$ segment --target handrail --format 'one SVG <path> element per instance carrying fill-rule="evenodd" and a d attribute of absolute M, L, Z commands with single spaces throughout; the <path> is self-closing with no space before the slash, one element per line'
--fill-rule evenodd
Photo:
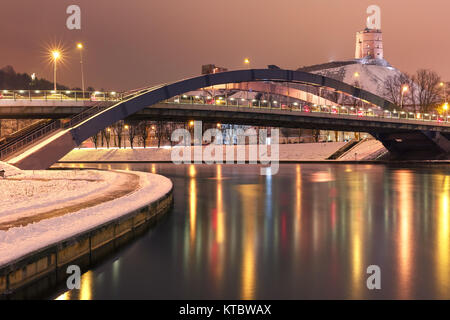
<path fill-rule="evenodd" d="M 48 125 L 37 131 L 31 134 L 26 136 L 22 139 L 2 150 L 0 150 L 0 159 L 4 159 L 6 156 L 10 155 L 15 152 L 22 149 L 26 146 L 47 135 L 50 133 L 55 131 L 61 128 L 61 120 L 55 120 Z"/>
<path fill-rule="evenodd" d="M 0 150 L 0 159 L 4 159 L 8 156 L 24 148 L 29 145 L 34 143 L 38 140 L 54 132 L 59 129 L 69 129 L 85 120 L 90 117 L 104 110 L 110 106 L 113 101 L 102 101 L 97 104 L 86 110 L 74 116 L 67 122 L 63 124 L 60 120 L 56 120 L 52 122 L 48 125 L 37 131 L 31 134 L 26 136 L 10 146 L 3 150 Z M 136 92 L 129 93 L 125 93 L 121 95 L 120 100 L 124 100 L 149 91 L 156 87 L 151 87 L 149 88 L 143 89 Z"/>
<path fill-rule="evenodd" d="M 121 100 L 124 93 L 112 91 L 107 92 L 103 91 L 90 91 L 68 90 L 35 90 L 31 89 L 23 90 L 12 90 L 8 89 L 4 90 L 0 90 L 0 100 L 27 100 L 31 101 L 36 100 L 43 101 L 117 101 Z"/>

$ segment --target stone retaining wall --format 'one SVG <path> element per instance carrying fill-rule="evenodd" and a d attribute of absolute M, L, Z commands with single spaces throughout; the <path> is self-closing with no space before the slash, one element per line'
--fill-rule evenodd
<path fill-rule="evenodd" d="M 0 267 L 0 299 L 36 297 L 50 288 L 65 280 L 67 276 L 66 269 L 69 264 L 76 264 L 81 268 L 89 266 L 97 262 L 120 245 L 144 231 L 146 226 L 155 221 L 157 217 L 169 211 L 173 202 L 172 188 L 168 193 L 156 201 L 121 217 L 44 248 L 36 251 Z"/>

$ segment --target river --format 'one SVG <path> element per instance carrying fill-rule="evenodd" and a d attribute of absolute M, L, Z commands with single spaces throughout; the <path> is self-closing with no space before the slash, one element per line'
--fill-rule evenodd
<path fill-rule="evenodd" d="M 418 299 L 450 299 L 450 171 L 448 166 L 422 166 L 400 167 L 384 165 L 322 164 L 281 164 L 278 175 L 261 177 L 258 165 L 202 165 L 142 164 L 63 165 L 67 167 L 82 167 L 147 171 L 168 176 L 174 182 L 174 209 L 144 235 L 82 275 L 82 289 L 69 291 L 60 290 L 50 298 L 69 299 Z M 379 266 L 381 273 L 381 290 L 369 290 L 365 282 L 369 276 L 366 269 L 371 265 Z"/>

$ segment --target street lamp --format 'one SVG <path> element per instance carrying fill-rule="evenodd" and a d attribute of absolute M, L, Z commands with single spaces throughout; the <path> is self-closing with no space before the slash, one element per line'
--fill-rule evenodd
<path fill-rule="evenodd" d="M 61 58 L 61 54 L 60 51 L 55 50 L 51 52 L 51 55 L 54 62 L 54 91 L 58 90 L 57 89 L 56 77 L 57 69 L 57 60 Z"/>
<path fill-rule="evenodd" d="M 244 60 L 244 64 L 249 68 L 250 68 L 250 62 L 249 58 L 245 58 Z"/>
<path fill-rule="evenodd" d="M 403 100 L 404 94 L 408 91 L 408 87 L 409 86 L 405 85 L 403 87 L 402 85 L 401 95 L 401 99 L 400 108 L 403 109 Z"/>
<path fill-rule="evenodd" d="M 82 43 L 78 43 L 77 46 L 77 48 L 80 52 L 80 61 L 81 73 L 82 87 L 83 99 L 85 96 L 85 87 L 84 78 L 83 61 L 83 51 L 84 47 Z"/>
<path fill-rule="evenodd" d="M 440 86 L 443 90 L 443 94 L 444 102 L 447 102 L 447 94 L 446 87 L 446 83 L 442 82 L 441 81 Z"/>

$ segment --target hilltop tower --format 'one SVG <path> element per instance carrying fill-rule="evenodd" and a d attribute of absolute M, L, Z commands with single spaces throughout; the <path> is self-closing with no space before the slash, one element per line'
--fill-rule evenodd
<path fill-rule="evenodd" d="M 381 30 L 371 29 L 366 28 L 365 30 L 357 32 L 356 37 L 356 46 L 355 59 L 362 59 L 366 58 L 371 59 L 384 59 L 383 45 L 382 38 L 382 34 Z"/>
<path fill-rule="evenodd" d="M 357 32 L 356 37 L 356 46 L 355 59 L 384 59 L 381 26 L 381 11 L 379 7 L 375 5 L 367 7 L 367 13 L 371 15 L 367 19 L 366 28 L 362 31 Z"/>

